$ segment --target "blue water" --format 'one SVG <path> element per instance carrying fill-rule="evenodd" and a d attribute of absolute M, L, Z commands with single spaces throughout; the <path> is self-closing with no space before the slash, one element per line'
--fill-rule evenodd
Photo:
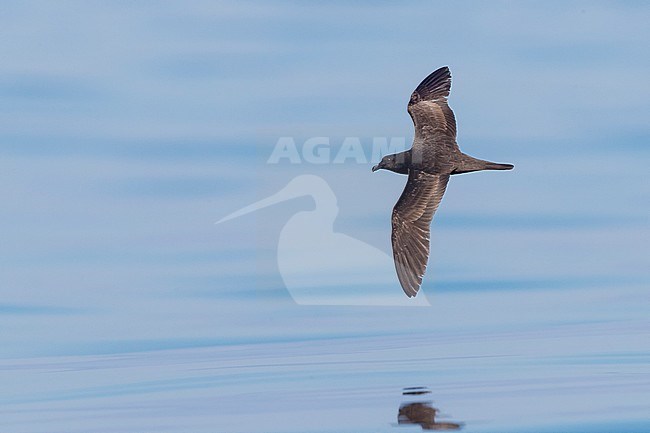
<path fill-rule="evenodd" d="M 203 2 L 182 3 L 27 3 L 3 5 L 0 77 L 0 373 L 0 431 L 13 433 L 174 432 L 239 433 L 422 431 L 418 424 L 398 424 L 398 409 L 411 401 L 439 409 L 436 421 L 461 423 L 467 433 L 645 433 L 650 431 L 650 186 L 647 178 L 650 106 L 649 7 L 643 3 L 443 4 L 332 4 Z M 294 177 L 306 174 L 322 177 L 337 199 L 338 212 L 332 229 L 390 255 L 390 211 L 404 185 L 404 177 L 370 170 L 373 137 L 405 137 L 408 144 L 412 127 L 404 106 L 409 94 L 422 77 L 447 63 L 455 76 L 450 104 L 457 115 L 461 148 L 478 157 L 515 164 L 515 171 L 454 176 L 433 224 L 431 258 L 421 295 L 429 299 L 430 307 L 297 305 L 278 265 L 281 233 L 293 216 L 319 207 L 313 197 L 299 197 L 217 225 L 216 220 L 282 189 Z M 300 162 L 267 163 L 279 137 L 295 137 Z M 311 137 L 328 137 L 331 156 L 325 163 L 309 163 L 302 144 Z M 332 161 L 347 137 L 357 137 L 364 151 L 359 160 Z M 372 289 L 372 275 L 357 274 L 336 288 L 343 296 L 361 286 Z M 404 387 L 426 387 L 430 394 L 402 396 Z M 339 253 L 351 262 L 360 259 L 345 249 Z"/>

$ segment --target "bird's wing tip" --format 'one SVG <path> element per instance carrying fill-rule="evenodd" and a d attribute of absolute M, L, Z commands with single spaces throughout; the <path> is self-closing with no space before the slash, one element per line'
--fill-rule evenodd
<path fill-rule="evenodd" d="M 419 291 L 419 287 L 415 288 L 411 287 L 401 287 L 408 298 L 412 298 L 416 297 Z"/>
<path fill-rule="evenodd" d="M 413 104 L 418 102 L 421 100 L 431 100 L 439 98 L 445 98 L 449 96 L 451 85 L 451 73 L 448 66 L 444 66 L 437 69 L 430 74 L 420 83 L 412 94 L 410 103 Z"/>

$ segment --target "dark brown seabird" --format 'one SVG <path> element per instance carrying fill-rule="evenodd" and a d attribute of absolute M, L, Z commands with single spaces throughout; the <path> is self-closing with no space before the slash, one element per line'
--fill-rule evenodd
<path fill-rule="evenodd" d="M 404 152 L 385 156 L 371 171 L 384 169 L 408 175 L 408 181 L 392 212 L 392 244 L 394 260 L 399 281 L 407 297 L 416 296 L 426 269 L 429 254 L 430 234 L 430 224 L 444 194 L 450 175 L 486 170 L 511 170 L 514 165 L 496 163 L 474 158 L 461 152 L 456 141 L 456 123 L 454 115 L 447 102 L 451 86 L 451 73 L 446 66 L 435 71 L 423 80 L 411 95 L 408 105 L 408 111 L 414 123 L 415 133 L 412 148 Z"/>

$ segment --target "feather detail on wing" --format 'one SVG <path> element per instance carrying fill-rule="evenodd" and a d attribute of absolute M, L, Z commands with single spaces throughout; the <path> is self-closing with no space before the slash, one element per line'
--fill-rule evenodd
<path fill-rule="evenodd" d="M 451 86 L 451 74 L 448 67 L 445 66 L 435 71 L 425 78 L 415 90 L 412 94 L 408 106 L 408 111 L 414 123 L 416 137 L 423 138 L 432 134 L 443 134 L 451 137 L 456 138 L 456 123 L 454 114 L 447 102 Z"/>
<path fill-rule="evenodd" d="M 433 216 L 443 197 L 450 175 L 433 175 L 419 170 L 411 170 L 404 190 L 393 210 L 392 217 L 392 240 L 393 254 L 398 278 L 403 289 L 407 296 L 412 297 L 416 295 L 420 287 L 426 268 L 429 254 L 430 234 L 430 226 Z"/>

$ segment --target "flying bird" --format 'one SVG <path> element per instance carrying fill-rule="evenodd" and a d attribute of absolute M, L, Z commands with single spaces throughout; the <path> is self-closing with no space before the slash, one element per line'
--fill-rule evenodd
<path fill-rule="evenodd" d="M 392 212 L 392 245 L 394 262 L 400 284 L 408 297 L 414 297 L 420 288 L 427 264 L 430 246 L 430 224 L 446 190 L 450 175 L 486 170 L 511 170 L 514 165 L 491 162 L 474 158 L 462 152 L 456 141 L 457 129 L 454 114 L 447 101 L 451 86 L 451 74 L 449 68 L 445 66 L 433 72 L 422 81 L 411 95 L 407 110 L 414 122 L 415 132 L 412 148 L 400 153 L 384 156 L 380 162 L 372 168 L 372 172 L 382 169 L 408 175 L 408 181 Z"/>

